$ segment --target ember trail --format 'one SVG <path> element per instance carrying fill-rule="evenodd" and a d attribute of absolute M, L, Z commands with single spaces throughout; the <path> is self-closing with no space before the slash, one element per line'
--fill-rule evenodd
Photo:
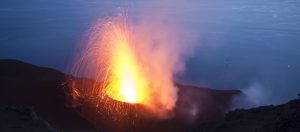
<path fill-rule="evenodd" d="M 137 24 L 130 21 L 124 12 L 121 12 L 116 15 L 107 19 L 98 21 L 90 30 L 88 35 L 87 42 L 80 48 L 81 52 L 76 59 L 72 71 L 74 76 L 82 76 L 90 78 L 97 83 L 90 84 L 85 81 L 77 81 L 73 91 L 78 91 L 78 96 L 99 108 L 100 106 L 108 109 L 107 112 L 122 109 L 123 105 L 115 102 L 116 101 L 129 104 L 138 104 L 158 118 L 166 118 L 170 116 L 172 111 L 175 106 L 177 99 L 177 88 L 173 82 L 174 71 L 178 71 L 175 66 L 182 66 L 180 58 L 182 53 L 175 39 L 174 35 L 175 31 L 167 29 L 163 26 L 157 23 L 161 21 L 153 22 L 149 22 L 145 25 L 140 23 Z M 127 114 L 123 110 L 122 113 Z"/>
<path fill-rule="evenodd" d="M 112 98 L 123 102 L 134 103 L 146 103 L 148 97 L 147 96 L 148 92 L 147 91 L 148 83 L 149 83 L 145 75 L 141 66 L 138 62 L 136 55 L 133 48 L 134 46 L 133 36 L 127 26 L 117 23 L 110 22 L 107 26 L 108 30 L 104 33 L 107 37 L 106 44 L 109 44 L 110 48 L 108 52 L 112 55 L 108 57 L 110 65 L 108 69 L 107 67 L 108 73 L 108 78 L 106 78 L 108 82 L 106 89 L 106 93 Z"/>

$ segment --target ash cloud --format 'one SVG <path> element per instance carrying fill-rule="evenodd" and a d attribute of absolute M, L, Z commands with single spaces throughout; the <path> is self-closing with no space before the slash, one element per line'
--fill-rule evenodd
<path fill-rule="evenodd" d="M 156 7 L 155 10 L 156 11 L 144 9 L 138 9 L 135 15 L 135 19 L 133 19 L 134 31 L 138 41 L 136 42 L 138 43 L 135 48 L 140 59 L 148 73 L 151 85 L 151 94 L 153 98 L 156 98 L 153 105 L 149 105 L 149 108 L 156 112 L 162 117 L 169 117 L 172 113 L 177 101 L 178 97 L 178 88 L 174 85 L 175 77 L 182 74 L 185 70 L 185 62 L 193 53 L 194 44 L 187 40 L 188 36 L 188 31 L 185 30 L 185 23 L 177 23 L 179 18 L 174 18 L 165 12 L 172 7 L 172 4 L 177 4 L 176 2 L 166 1 L 153 1 L 146 4 L 151 7 Z"/>
<path fill-rule="evenodd" d="M 194 45 L 186 39 L 188 35 L 184 24 L 173 21 L 181 18 L 175 18 L 167 14 L 161 13 L 171 8 L 163 7 L 162 8 L 163 2 L 155 2 L 147 4 L 150 6 L 155 7 L 156 11 L 144 9 L 135 9 L 123 7 L 115 10 L 117 13 L 106 20 L 102 20 L 91 29 L 91 33 L 88 44 L 84 46 L 83 57 L 78 64 L 81 64 L 73 70 L 78 73 L 82 70 L 89 76 L 96 78 L 96 82 L 102 80 L 101 75 L 105 77 L 106 72 L 101 72 L 100 67 L 104 71 L 109 67 L 104 60 L 110 60 L 112 50 L 106 50 L 105 47 L 118 47 L 118 39 L 128 41 L 127 45 L 132 50 L 133 58 L 138 64 L 140 69 L 141 74 L 146 76 L 139 76 L 145 81 L 147 86 L 143 89 L 147 92 L 146 102 L 143 105 L 155 114 L 153 116 L 160 118 L 167 118 L 172 116 L 178 97 L 178 89 L 175 85 L 175 77 L 183 73 L 185 69 L 185 62 L 193 53 Z M 110 36 L 110 30 L 114 31 Z M 136 14 L 131 14 L 132 12 L 136 12 Z M 172 1 L 168 1 L 169 4 Z"/>
<path fill-rule="evenodd" d="M 243 89 L 241 89 L 242 93 L 242 94 L 239 95 L 235 97 L 235 98 L 233 101 L 233 105 L 231 109 L 242 108 L 246 108 L 257 107 L 263 105 L 269 105 L 271 101 L 271 98 L 272 92 L 257 80 L 254 80 L 249 86 Z"/>

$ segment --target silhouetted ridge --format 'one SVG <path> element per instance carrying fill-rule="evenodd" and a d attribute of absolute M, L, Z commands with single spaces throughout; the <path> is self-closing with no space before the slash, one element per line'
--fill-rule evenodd
<path fill-rule="evenodd" d="M 225 115 L 225 120 L 218 125 L 212 126 L 206 126 L 202 124 L 198 126 L 198 129 L 194 131 L 205 132 L 261 132 L 300 132 L 300 97 L 297 99 L 295 99 L 283 104 L 275 106 L 274 105 L 264 106 L 259 107 L 250 109 L 238 109 L 231 111 Z"/>
<path fill-rule="evenodd" d="M 4 77 L 23 78 L 34 78 L 38 79 L 46 77 L 48 77 L 48 79 L 55 78 L 53 79 L 57 78 L 64 77 L 64 73 L 61 72 L 53 69 L 44 67 L 40 67 L 30 64 L 18 60 L 2 59 L 4 60 L 0 60 L 0 71 L 1 75 L 0 77 Z"/>
<path fill-rule="evenodd" d="M 4 104 L 7 106 L 24 106 L 32 108 L 32 110 L 36 112 L 52 126 L 60 130 L 75 130 L 79 131 L 84 130 L 104 130 L 113 131 L 120 125 L 109 121 L 109 115 L 105 115 L 105 109 L 100 103 L 96 110 L 95 105 L 85 104 L 77 104 L 75 108 L 71 99 L 72 84 L 70 82 L 78 80 L 91 84 L 96 83 L 92 80 L 83 78 L 75 78 L 53 69 L 35 66 L 16 60 L 0 60 L 0 104 Z M 171 131 L 176 131 L 178 132 L 188 130 L 194 127 L 197 122 L 204 122 L 206 123 L 223 121 L 224 113 L 230 108 L 232 100 L 235 95 L 240 94 L 240 90 L 215 90 L 187 85 L 177 84 L 179 90 L 177 104 L 176 108 L 174 109 L 175 115 L 173 118 L 166 120 L 148 119 L 142 118 L 136 119 L 135 125 L 128 128 L 119 127 L 119 130 L 146 131 L 166 132 Z M 130 108 L 140 108 L 140 106 L 136 106 L 125 104 Z M 137 109 L 138 114 L 143 114 L 143 109 Z M 103 113 L 95 114 L 102 109 Z"/>
<path fill-rule="evenodd" d="M 27 106 L 31 107 L 38 113 L 46 120 L 55 127 L 62 129 L 91 129 L 94 127 L 78 114 L 76 110 L 66 105 L 67 102 L 63 85 L 66 80 L 68 76 L 56 70 L 36 66 L 16 60 L 0 60 L 0 103 L 8 105 Z"/>

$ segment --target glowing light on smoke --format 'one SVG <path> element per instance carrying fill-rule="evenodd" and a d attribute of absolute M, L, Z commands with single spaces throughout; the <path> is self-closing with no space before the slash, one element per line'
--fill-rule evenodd
<path fill-rule="evenodd" d="M 83 75 L 87 76 L 93 79 L 98 83 L 91 86 L 87 86 L 84 84 L 79 87 L 84 87 L 82 91 L 86 98 L 97 98 L 95 102 L 100 101 L 99 99 L 107 96 L 117 101 L 129 103 L 150 104 L 151 102 L 151 90 L 150 86 L 149 73 L 146 72 L 145 65 L 139 56 L 141 56 L 136 49 L 138 43 L 131 26 L 127 21 L 127 17 L 121 12 L 119 15 L 104 22 L 98 22 L 91 31 L 89 42 L 85 47 L 77 62 L 74 66 L 73 73 L 78 76 Z"/>
<path fill-rule="evenodd" d="M 181 71 L 184 66 L 183 60 L 187 49 L 179 45 L 179 43 L 175 28 L 169 28 L 159 20 L 153 19 L 138 23 L 132 23 L 123 11 L 116 16 L 104 21 L 100 21 L 91 29 L 87 43 L 81 48 L 82 52 L 76 60 L 72 70 L 73 75 L 89 77 L 97 83 L 89 84 L 88 81 L 77 81 L 76 89 L 81 97 L 94 103 L 97 107 L 102 103 L 106 105 L 105 107 L 118 111 L 123 106 L 117 106 L 111 99 L 121 102 L 143 106 L 151 113 L 155 113 L 155 116 L 164 118 L 169 116 L 176 104 L 177 98 L 177 89 L 173 81 L 174 74 Z M 188 47 L 186 43 L 184 46 Z"/>
<path fill-rule="evenodd" d="M 131 103 L 145 103 L 147 96 L 148 82 L 145 74 L 143 74 L 142 68 L 137 59 L 132 46 L 134 42 L 130 41 L 130 37 L 132 37 L 128 31 L 127 27 L 122 26 L 115 23 L 111 23 L 113 28 L 107 32 L 113 32 L 112 38 L 108 38 L 110 43 L 112 47 L 111 51 L 111 55 L 109 59 L 111 59 L 110 64 L 111 67 L 109 73 L 110 74 L 108 78 L 109 83 L 106 89 L 106 93 L 112 98 L 121 101 Z"/>

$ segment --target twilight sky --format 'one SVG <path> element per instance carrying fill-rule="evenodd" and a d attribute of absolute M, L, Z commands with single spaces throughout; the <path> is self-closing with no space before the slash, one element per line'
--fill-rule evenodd
<path fill-rule="evenodd" d="M 194 54 L 187 62 L 186 72 L 178 79 L 184 82 L 220 89 L 230 89 L 234 88 L 242 90 L 249 93 L 253 98 L 259 99 L 259 104 L 282 103 L 295 97 L 300 90 L 300 0 L 215 0 L 211 1 L 199 0 L 187 0 L 167 1 L 155 0 L 150 2 L 146 0 L 105 0 L 28 0 L 24 1 L 16 0 L 0 0 L 0 59 L 17 59 L 37 65 L 56 69 L 66 72 L 68 66 L 71 62 L 74 55 L 76 45 L 82 43 L 89 27 L 94 24 L 97 19 L 105 18 L 115 12 L 117 7 L 123 7 L 128 9 L 129 15 L 132 19 L 137 19 L 139 12 L 142 11 L 150 14 L 155 10 L 164 15 L 168 21 L 181 24 L 189 35 L 186 39 L 191 41 L 197 45 Z"/>

